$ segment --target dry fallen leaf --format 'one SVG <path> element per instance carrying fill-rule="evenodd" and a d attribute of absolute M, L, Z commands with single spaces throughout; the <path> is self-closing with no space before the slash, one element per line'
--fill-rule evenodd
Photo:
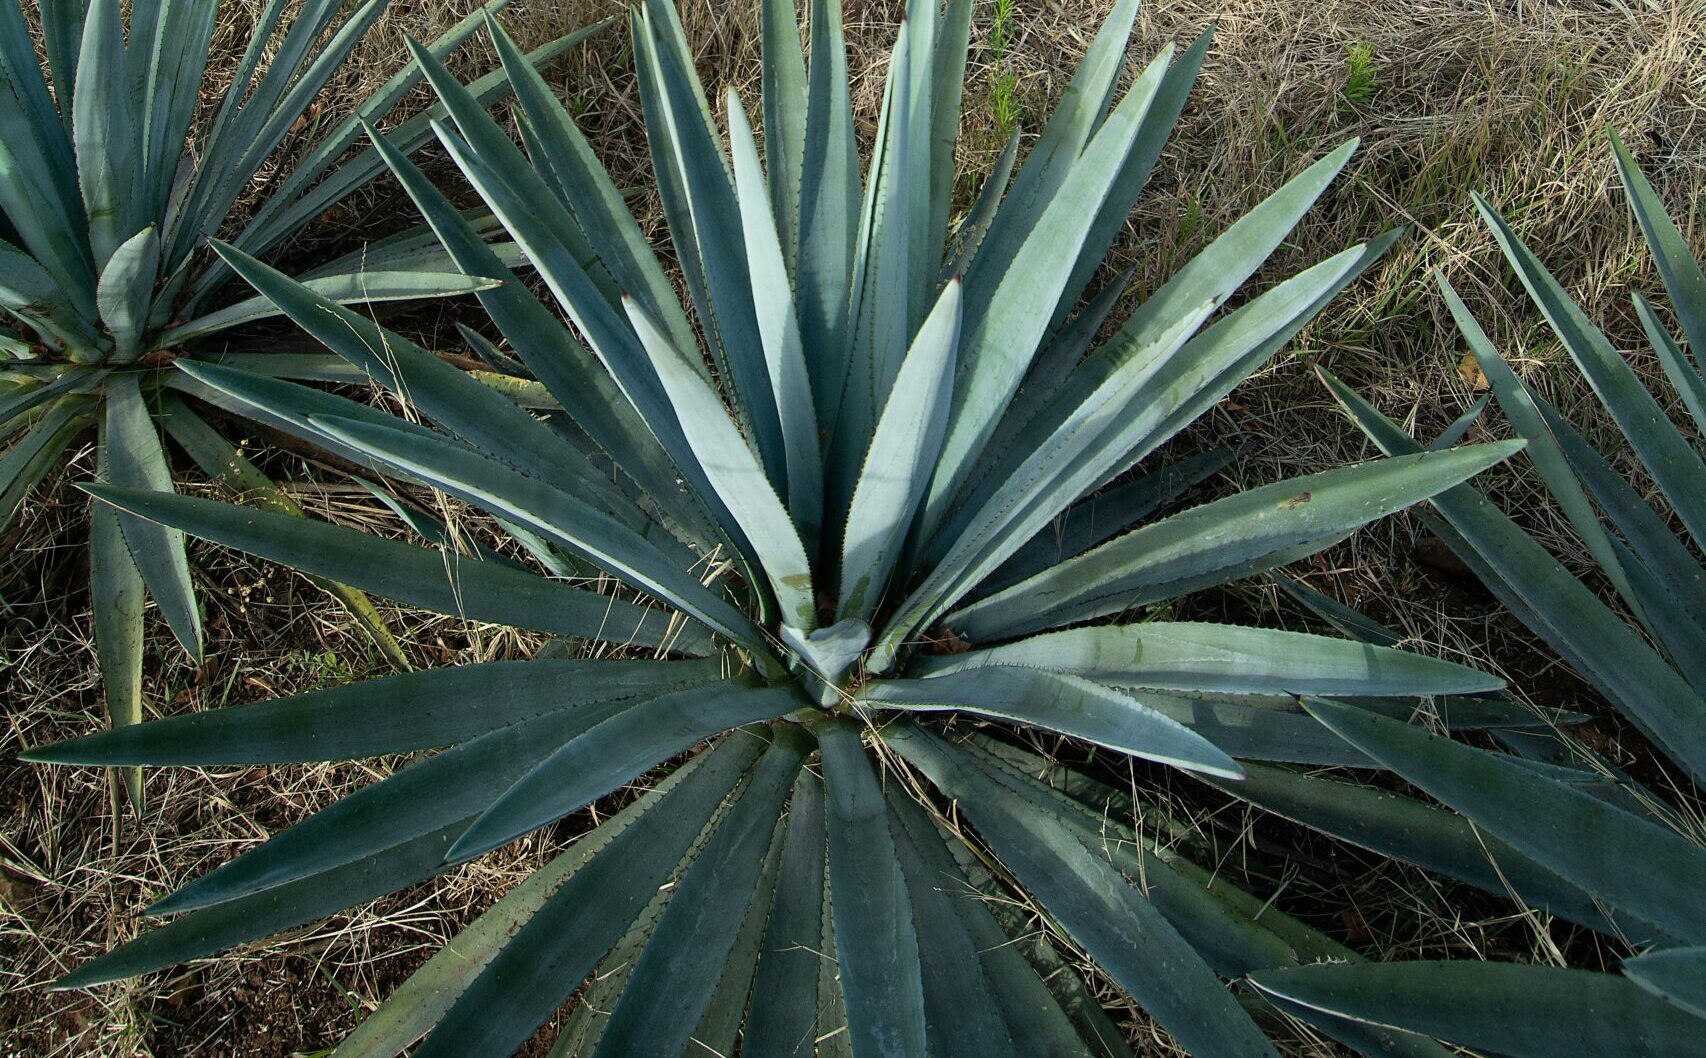
<path fill-rule="evenodd" d="M 1468 384 L 1473 391 L 1478 392 L 1486 390 L 1489 385 L 1487 378 L 1473 354 L 1464 354 L 1458 366 L 1458 372 L 1463 381 Z"/>

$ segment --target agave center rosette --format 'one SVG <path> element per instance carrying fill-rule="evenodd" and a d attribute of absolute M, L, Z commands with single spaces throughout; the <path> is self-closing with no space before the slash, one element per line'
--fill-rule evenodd
<path fill-rule="evenodd" d="M 955 216 L 952 173 L 972 3 L 912 2 L 889 64 L 879 130 L 863 174 L 855 146 L 838 4 L 818 0 L 806 63 L 790 4 L 763 4 L 765 167 L 738 95 L 726 95 L 724 140 L 673 9 L 656 1 L 631 14 L 632 41 L 657 188 L 688 306 L 582 132 L 495 21 L 490 36 L 517 93 L 521 146 L 422 48 L 414 51 L 447 114 L 436 135 L 569 320 L 535 298 L 440 191 L 382 138 L 378 149 L 463 273 L 498 283 L 478 292 L 500 339 L 466 333 L 511 379 L 491 387 L 234 247 L 220 248 L 229 266 L 322 343 L 409 403 L 408 421 L 320 390 L 211 364 L 184 371 L 237 406 L 389 476 L 399 493 L 436 489 L 494 517 L 551 570 L 188 498 L 105 486 L 91 490 L 119 510 L 412 604 L 584 641 L 587 655 L 456 666 L 162 722 L 35 751 L 38 761 L 179 763 L 344 759 L 440 748 L 178 891 L 151 910 L 180 917 L 62 981 L 81 986 L 172 964 L 396 890 L 535 831 L 635 782 L 656 783 L 494 909 L 345 1043 L 339 1055 L 393 1054 L 430 1031 L 417 1055 L 509 1054 L 590 977 L 560 1053 L 679 1054 L 693 1041 L 718 1053 L 869 1055 L 1119 1053 L 1119 1036 L 1049 944 L 1011 944 L 1023 920 L 974 897 L 1017 888 L 1187 1047 L 1199 1054 L 1272 1054 L 1271 1044 L 1221 978 L 1350 952 L 1248 894 L 1209 892 L 1213 873 L 1142 840 L 1106 843 L 1096 811 L 1053 786 L 1012 737 L 1043 730 L 1237 785 L 1251 760 L 1369 763 L 1296 704 L 1306 694 L 1412 715 L 1418 696 L 1485 694 L 1500 681 L 1411 651 L 1297 632 L 1144 618 L 1146 606 L 1303 558 L 1506 457 L 1510 442 L 1382 460 L 1270 485 L 1151 519 L 1230 458 L 1218 451 L 1155 466 L 1156 450 L 1273 354 L 1392 241 L 1355 246 L 1222 311 L 1350 157 L 1349 143 L 1298 174 L 1109 328 L 1127 281 L 1091 285 L 1176 120 L 1208 44 L 1165 50 L 1121 89 L 1135 2 L 1119 2 L 1021 166 L 1015 132 L 974 203 Z M 1357 1046 L 1392 1038 L 1344 1019 L 1316 1019 Z M 1485 722 L 1523 722 L 1494 701 Z M 950 800 L 971 827 L 945 827 Z"/>

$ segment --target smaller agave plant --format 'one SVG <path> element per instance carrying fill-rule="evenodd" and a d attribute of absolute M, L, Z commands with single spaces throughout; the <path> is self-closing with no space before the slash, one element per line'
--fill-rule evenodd
<path fill-rule="evenodd" d="M 295 508 L 180 396 L 200 392 L 188 378 L 165 369 L 181 355 L 209 355 L 278 377 L 324 377 L 330 359 L 232 350 L 224 332 L 277 312 L 263 297 L 219 301 L 233 273 L 205 247 L 350 53 L 385 10 L 387 0 L 368 0 L 342 18 L 343 0 L 309 0 L 286 21 L 286 0 L 270 0 L 261 10 L 232 80 L 200 132 L 206 66 L 219 0 L 134 0 L 125 20 L 118 0 L 41 0 L 38 11 L 47 60 L 43 69 L 21 3 L 0 0 L 0 440 L 10 442 L 0 459 L 0 531 L 79 438 L 98 436 L 98 477 L 132 487 L 171 488 L 172 474 L 160 435 L 162 426 L 207 474 L 278 510 Z M 199 661 L 202 633 L 181 532 L 98 507 L 91 523 L 91 581 L 98 653 L 110 715 L 116 724 L 140 719 L 143 597 L 151 594 L 180 644 Z M 233 242 L 252 254 L 268 253 L 386 169 L 373 149 L 337 164 L 362 135 L 362 122 L 385 120 L 423 78 L 412 62 L 376 90 L 355 115 L 323 131 L 247 217 Z M 379 301 L 469 293 L 482 284 L 452 269 L 428 233 L 403 233 L 331 262 L 306 277 L 306 286 L 334 302 Z M 412 151 L 431 139 L 429 112 L 400 123 L 387 137 L 399 151 Z M 346 590 L 343 597 L 398 662 L 402 658 L 364 597 Z M 442 57 L 460 45 L 481 23 L 476 12 L 432 43 L 427 50 Z M 495 73 L 467 87 L 487 105 L 507 92 L 507 78 Z M 553 42 L 528 57 L 542 63 L 579 41 L 584 32 Z"/>
<path fill-rule="evenodd" d="M 1453 821 L 1413 800 L 1389 806 L 1438 831 L 1471 823 L 1491 849 L 1512 850 L 1550 879 L 1510 880 L 1524 900 L 1601 933 L 1630 952 L 1618 974 L 1492 963 L 1414 963 L 1365 968 L 1313 967 L 1255 975 L 1257 986 L 1291 1003 L 1404 1028 L 1517 1058 L 1574 1053 L 1621 1056 L 1706 1055 L 1706 844 L 1695 799 L 1706 772 L 1706 572 L 1697 555 L 1706 542 L 1706 466 L 1698 444 L 1706 425 L 1706 381 L 1651 302 L 1637 292 L 1633 303 L 1649 343 L 1692 421 L 1693 438 L 1676 428 L 1665 408 L 1495 209 L 1479 196 L 1474 200 L 1513 271 L 1593 390 L 1690 540 L 1692 548 L 1584 436 L 1518 376 L 1443 277 L 1438 280 L 1446 302 L 1513 430 L 1527 441 L 1526 454 L 1615 596 L 1608 603 L 1474 488 L 1463 484 L 1433 497 L 1429 523 L 1501 601 L 1610 703 L 1677 771 L 1659 783 L 1638 781 L 1565 732 L 1497 731 L 1500 753 L 1482 750 L 1341 707 L 1311 709 L 1359 750 L 1461 815 Z M 1706 277 L 1632 157 L 1613 134 L 1616 167 L 1675 314 L 1695 355 L 1706 346 Z M 1339 382 L 1329 379 L 1344 406 L 1383 451 L 1401 457 L 1423 447 Z M 1304 821 L 1318 810 L 1299 797 L 1267 805 Z M 1483 410 L 1476 406 L 1447 435 L 1455 438 Z M 1349 821 L 1320 818 L 1326 828 L 1347 834 Z"/>
<path fill-rule="evenodd" d="M 672 7 L 651 0 L 630 21 L 656 185 L 697 326 L 588 141 L 495 21 L 488 25 L 519 103 L 520 147 L 423 48 L 414 52 L 449 116 L 436 135 L 574 325 L 539 301 L 399 149 L 373 141 L 465 275 L 514 354 L 474 341 L 518 375 L 502 393 L 230 245 L 220 251 L 239 274 L 327 347 L 410 402 L 407 420 L 329 392 L 225 365 L 183 364 L 184 373 L 260 417 L 410 486 L 438 489 L 529 535 L 574 577 L 203 499 L 104 484 L 89 491 L 128 514 L 422 607 L 571 638 L 574 651 L 425 671 L 116 730 L 27 753 L 43 763 L 186 765 L 336 760 L 432 751 L 153 905 L 173 921 L 72 972 L 60 987 L 87 987 L 203 956 L 404 888 L 560 820 L 633 782 L 648 787 L 497 904 L 363 1023 L 336 1055 L 462 1056 L 510 1054 L 585 986 L 553 1054 L 810 1056 L 1123 1055 L 1127 1046 L 1075 972 L 1009 908 L 1029 903 L 1197 1056 L 1274 1055 L 1266 1032 L 1288 1012 L 1370 1055 L 1444 1056 L 1433 1041 L 1227 988 L 1252 971 L 1359 955 L 1218 878 L 1181 821 L 1162 840 L 1118 823 L 1094 762 L 1136 758 L 1241 789 L 1262 761 L 1371 765 L 1297 704 L 1306 694 L 1409 720 L 1442 695 L 1462 728 L 1532 725 L 1484 673 L 1408 651 L 1314 634 L 1162 619 L 1144 608 L 1305 557 L 1510 455 L 1520 441 L 1409 455 L 1280 482 L 1152 520 L 1183 488 L 1224 466 L 1224 453 L 1138 466 L 1270 357 L 1391 242 L 1352 247 L 1220 312 L 1350 157 L 1349 144 L 1301 172 L 1146 298 L 1098 345 L 1124 281 L 1083 298 L 1176 121 L 1209 42 L 1161 54 L 1119 91 L 1136 2 L 1119 2 L 1021 167 L 1014 136 L 972 207 L 950 228 L 951 171 L 973 3 L 912 0 L 898 35 L 870 166 L 860 175 L 838 3 L 812 3 L 809 69 L 788 0 L 763 4 L 765 171 L 740 98 L 727 96 L 728 155 Z M 1100 747 L 1088 775 L 1057 771 L 1023 747 L 1026 731 Z"/>

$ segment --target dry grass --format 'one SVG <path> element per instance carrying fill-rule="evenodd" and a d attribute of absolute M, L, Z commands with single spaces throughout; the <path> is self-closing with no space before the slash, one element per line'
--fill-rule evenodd
<path fill-rule="evenodd" d="M 1657 0 L 1438 0 L 1422 3 L 1154 0 L 1140 16 L 1136 57 L 1216 23 L 1216 40 L 1188 110 L 1113 258 L 1136 271 L 1135 292 L 1151 289 L 1218 231 L 1305 164 L 1351 135 L 1363 142 L 1350 167 L 1259 283 L 1399 223 L 1412 231 L 1374 271 L 1324 313 L 1277 362 L 1180 440 L 1186 448 L 1236 434 L 1249 443 L 1229 482 L 1243 487 L 1368 456 L 1369 449 L 1332 407 L 1308 368 L 1325 365 L 1423 433 L 1445 426 L 1473 397 L 1456 369 L 1463 351 L 1427 280 L 1443 267 L 1527 378 L 1600 438 L 1610 440 L 1557 348 L 1511 283 L 1466 199 L 1471 187 L 1488 194 L 1625 351 L 1639 348 L 1627 293 L 1658 287 L 1622 201 L 1600 132 L 1609 124 L 1623 133 L 1697 248 L 1706 237 L 1706 64 L 1700 64 L 1706 4 Z M 20 546 L 0 577 L 6 615 L 0 652 L 0 990 L 0 1057 L 302 1055 L 324 1050 L 458 926 L 538 865 L 573 829 L 537 836 L 433 882 L 248 951 L 86 994 L 44 994 L 42 986 L 63 970 L 133 936 L 148 901 L 370 779 L 384 764 L 150 774 L 148 811 L 140 821 L 114 815 L 104 778 L 84 769 L 26 768 L 10 761 L 17 748 L 87 731 L 98 700 L 82 568 L 80 495 L 62 487 L 32 503 Z M 1169 801 L 1222 844 L 1226 869 L 1282 893 L 1281 902 L 1378 955 L 1500 952 L 1548 957 L 1556 936 L 1499 905 L 1181 787 Z M 147 666 L 156 713 L 266 698 L 380 670 L 361 641 L 302 579 L 205 546 L 194 551 L 208 599 L 209 666 L 195 674 L 158 633 Z M 1415 561 L 1418 526 L 1399 517 L 1372 528 L 1304 570 L 1316 585 L 1366 607 L 1442 653 L 1501 669 L 1553 706 L 1585 696 L 1474 588 Z M 1046 113 L 1111 0 L 1034 0 L 1014 5 L 1000 72 L 991 67 L 987 35 L 993 3 L 980 4 L 961 169 L 985 166 L 1005 135 L 995 111 L 1003 77 L 1027 129 Z M 599 40 L 552 73 L 597 144 L 661 235 L 620 30 Z M 702 76 L 756 96 L 757 22 L 748 2 L 682 0 Z M 398 1 L 336 82 L 316 120 L 331 121 L 395 67 L 403 34 L 430 37 L 470 7 Z M 389 610 L 422 664 L 523 655 L 533 646 L 499 630 Z M 868 139 L 899 0 L 847 0 L 855 101 Z M 527 46 L 621 7 L 610 0 L 514 0 L 505 21 Z M 322 241 L 396 225 L 407 210 L 383 185 L 330 217 L 296 253 L 311 258 Z M 1487 484 L 1569 558 L 1576 545 L 1518 475 L 1498 473 Z M 305 496 L 315 511 L 344 520 L 378 522 L 375 506 L 340 492 Z M 1235 606 L 1287 621 L 1272 593 L 1253 587 L 1232 600 L 1195 600 L 1197 610 Z M 242 0 L 215 45 L 229 56 L 259 3 Z M 1121 1007 L 1145 1053 L 1173 1053 L 1140 1016 Z M 1346 96 L 1353 45 L 1368 55 L 1367 88 Z M 1289 875 L 1272 874 L 1276 846 L 1302 865 Z M 493 57 L 476 44 L 463 68 L 484 67 Z M 1302 1038 L 1295 1053 L 1326 1053 Z"/>

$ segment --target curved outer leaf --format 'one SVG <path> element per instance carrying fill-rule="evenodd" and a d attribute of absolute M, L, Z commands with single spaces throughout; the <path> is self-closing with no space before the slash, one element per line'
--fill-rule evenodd
<path fill-rule="evenodd" d="M 344 760 L 428 749 L 460 742 L 539 715 L 585 705 L 637 700 L 717 680 L 717 662 L 659 662 L 592 660 L 535 660 L 494 662 L 407 673 L 266 701 L 172 717 L 27 750 L 21 758 L 44 763 L 186 765 L 214 766 Z"/>
<path fill-rule="evenodd" d="M 441 1020 L 458 998 L 563 884 L 644 814 L 653 811 L 667 795 L 712 758 L 707 754 L 693 757 L 636 800 L 616 812 L 497 901 L 395 989 L 336 1048 L 329 1058 L 394 1058 Z"/>
<path fill-rule="evenodd" d="M 730 683 L 672 693 L 643 702 L 597 725 L 557 748 L 508 788 L 493 802 L 447 853 L 447 862 L 464 862 L 576 810 L 663 761 L 714 735 L 746 725 L 771 720 L 802 707 L 803 701 L 792 689 L 783 687 L 756 689 Z"/>
<path fill-rule="evenodd" d="M 503 1055 L 519 1047 L 583 980 L 604 953 L 613 947 L 653 896 L 757 756 L 763 744 L 755 737 L 739 733 L 718 743 L 688 778 L 620 833 L 571 876 L 509 940 L 462 993 L 438 1027 L 416 1051 L 414 1058 L 462 1058 L 469 1055 Z"/>
<path fill-rule="evenodd" d="M 53 466 L 73 439 L 87 429 L 94 420 L 96 410 L 90 401 L 72 398 L 55 401 L 19 437 L 4 439 L 9 443 L 0 457 L 0 532 L 6 528 L 24 500 Z"/>
<path fill-rule="evenodd" d="M 1623 962 L 1623 974 L 1647 990 L 1668 1000 L 1698 1018 L 1706 1019 L 1706 948 L 1696 947 L 1654 951 Z"/>
<path fill-rule="evenodd" d="M 179 643 L 199 665 L 201 658 L 201 623 L 186 558 L 183 532 L 122 511 L 117 514 L 128 547 L 140 573 Z M 156 425 L 140 391 L 140 375 L 117 375 L 107 387 L 105 442 L 108 480 L 122 486 L 170 492 L 174 485 Z"/>
<path fill-rule="evenodd" d="M 1212 971 L 1144 895 L 1130 885 L 1109 861 L 1089 849 L 1057 816 L 1030 808 L 988 774 L 971 758 L 924 731 L 911 727 L 884 733 L 884 741 L 922 771 L 959 806 L 1014 875 L 1101 967 L 1193 1054 L 1206 1058 L 1241 1055 L 1275 1056 L 1275 1052 Z"/>
<path fill-rule="evenodd" d="M 843 535 L 839 609 L 841 617 L 868 621 L 880 602 L 928 482 L 928 475 L 945 435 L 961 315 L 961 284 L 950 279 L 905 356 L 877 425 L 852 495 Z"/>
<path fill-rule="evenodd" d="M 641 1054 L 671 1055 L 683 1053 L 703 1015 L 748 912 L 782 807 L 799 769 L 808 740 L 795 730 L 775 740 L 698 856 L 673 887 L 670 900 L 629 976 L 629 983 L 604 1030 L 595 1055 L 613 1058 Z"/>
<path fill-rule="evenodd" d="M 816 626 L 810 564 L 796 528 L 768 478 L 758 456 L 743 438 L 712 384 L 688 362 L 686 352 L 676 348 L 637 302 L 625 301 L 625 305 L 700 467 L 752 546 L 788 623 L 806 631 Z"/>
<path fill-rule="evenodd" d="M 867 683 L 860 698 L 863 702 L 925 711 L 957 709 L 1033 724 L 1094 742 L 1099 745 L 1169 765 L 1237 779 L 1243 773 L 1230 757 L 1195 732 L 1124 694 L 1077 676 L 1035 667 L 992 665 L 921 680 L 884 680 Z"/>
<path fill-rule="evenodd" d="M 1005 637 L 1119 611 L 1156 598 L 1169 597 L 1266 569 L 1320 550 L 1371 521 L 1449 488 L 1518 451 L 1522 442 L 1501 442 L 1445 452 L 1369 462 L 1268 485 L 1177 514 L 1114 540 L 947 616 L 944 623 L 977 641 Z"/>
<path fill-rule="evenodd" d="M 495 562 L 483 562 L 428 548 L 421 548 L 315 520 L 169 493 L 87 486 L 85 490 L 100 500 L 148 519 L 289 567 L 351 585 L 400 602 L 475 621 L 489 621 L 556 634 L 704 654 L 713 650 L 709 636 L 695 625 L 682 626 L 667 613 L 561 583 Z"/>
<path fill-rule="evenodd" d="M 891 817 L 857 728 L 837 718 L 821 724 L 816 731 L 822 753 L 827 811 L 827 860 L 839 976 L 854 1058 L 904 1058 L 925 1053 L 926 1039 L 921 960 L 909 897 L 894 846 Z"/>
<path fill-rule="evenodd" d="M 1697 881 L 1706 874 L 1706 852 L 1673 832 L 1618 809 L 1597 798 L 1540 775 L 1508 758 L 1477 750 L 1347 705 L 1306 699 L 1310 713 L 1358 747 L 1434 797 L 1446 803 L 1541 864 L 1570 879 L 1609 904 L 1644 919 L 1687 941 L 1706 940 L 1706 893 Z"/>
<path fill-rule="evenodd" d="M 1413 653 L 1329 637 L 1263 628 L 1209 623 L 1157 621 L 1115 626 L 1098 626 L 1045 634 L 1002 646 L 956 655 L 920 658 L 912 669 L 926 676 L 972 670 L 988 665 L 1037 667 L 1073 674 L 1115 686 L 1235 694 L 1415 696 L 1465 694 L 1503 689 L 1505 681 L 1473 669 Z"/>
<path fill-rule="evenodd" d="M 1706 1021 L 1694 1018 L 1627 981 L 1609 975 L 1547 966 L 1455 962 L 1407 962 L 1378 965 L 1322 965 L 1255 973 L 1250 979 L 1259 989 L 1310 1008 L 1420 1032 L 1464 1045 L 1520 1058 L 1552 1058 L 1560 1054 L 1591 1054 L 1617 1058 L 1647 1058 L 1661 1054 L 1681 1058 L 1706 1054 Z"/>

